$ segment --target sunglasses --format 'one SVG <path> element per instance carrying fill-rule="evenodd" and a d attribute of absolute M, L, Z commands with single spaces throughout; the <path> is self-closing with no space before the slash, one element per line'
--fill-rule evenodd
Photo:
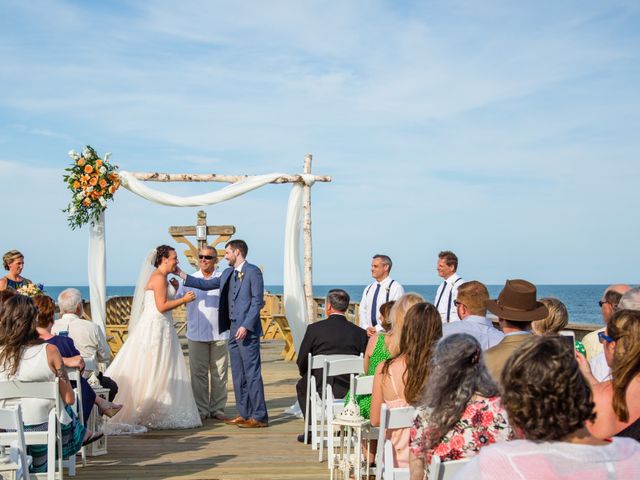
<path fill-rule="evenodd" d="M 199 259 L 213 260 L 214 258 L 214 256 L 208 255 L 199 255 Z"/>
<path fill-rule="evenodd" d="M 608 301 L 599 301 L 598 303 L 600 307 L 601 309 L 603 305 L 609 303 Z"/>
<path fill-rule="evenodd" d="M 464 304 L 456 300 L 453 301 L 455 307 L 462 305 L 462 306 L 466 306 Z"/>
<path fill-rule="evenodd" d="M 598 332 L 598 338 L 600 343 L 605 343 L 603 342 L 611 343 L 615 341 L 616 340 L 602 332 Z"/>

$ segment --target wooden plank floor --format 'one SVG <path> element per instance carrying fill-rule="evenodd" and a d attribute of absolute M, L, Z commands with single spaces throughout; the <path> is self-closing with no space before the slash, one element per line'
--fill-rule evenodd
<path fill-rule="evenodd" d="M 207 420 L 201 429 L 152 431 L 143 435 L 108 437 L 108 455 L 89 458 L 87 466 L 78 468 L 76 477 L 83 480 L 96 479 L 291 479 L 327 480 L 329 476 L 326 460 L 320 465 L 316 451 L 296 441 L 297 434 L 303 432 L 303 423 L 301 419 L 283 415 L 284 411 L 295 402 L 295 384 L 299 376 L 295 363 L 281 360 L 280 353 L 284 344 L 279 340 L 262 341 L 262 369 L 270 421 L 269 429 L 243 429 Z M 229 384 L 229 398 L 226 415 L 235 416 L 233 389 Z"/>

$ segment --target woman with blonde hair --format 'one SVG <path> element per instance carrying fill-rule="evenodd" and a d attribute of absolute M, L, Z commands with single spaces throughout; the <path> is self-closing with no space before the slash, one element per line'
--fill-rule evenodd
<path fill-rule="evenodd" d="M 399 340 L 406 313 L 413 305 L 424 301 L 423 297 L 415 293 L 406 293 L 395 302 L 388 302 L 393 304 L 385 321 L 390 325 L 390 331 L 386 332 L 378 332 L 369 338 L 364 356 L 364 370 L 367 375 L 374 375 L 377 366 L 382 362 L 392 357 L 392 342 L 399 342 Z M 359 406 L 361 415 L 365 418 L 370 419 L 371 395 L 359 395 L 354 399 Z M 348 392 L 345 401 L 345 406 L 348 402 L 350 397 L 350 392 Z M 383 309 L 386 304 L 381 305 L 381 313 Z"/>
<path fill-rule="evenodd" d="M 611 368 L 611 380 L 599 383 L 593 378 L 586 362 L 581 359 L 580 363 L 583 371 L 592 385 L 596 416 L 595 420 L 587 423 L 587 428 L 595 437 L 603 439 L 613 436 L 621 436 L 630 437 L 640 441 L 640 311 L 630 310 L 620 310 L 615 312 L 607 324 L 605 332 L 599 332 L 599 337 L 604 347 L 604 352 L 607 363 Z"/>
<path fill-rule="evenodd" d="M 389 316 L 389 321 L 391 325 L 391 330 L 386 334 L 387 338 L 387 346 L 392 357 L 398 353 L 401 340 L 402 330 L 407 312 L 415 305 L 425 301 L 423 297 L 416 293 L 407 293 L 398 299 L 391 309 Z"/>
<path fill-rule="evenodd" d="M 437 342 L 442 336 L 442 321 L 437 309 L 430 303 L 422 302 L 414 305 L 406 312 L 397 350 L 394 357 L 378 365 L 375 372 L 371 405 L 371 424 L 377 427 L 380 423 L 380 409 L 383 402 L 390 408 L 396 408 L 418 403 L 422 396 L 426 382 L 431 370 L 431 357 Z M 405 468 L 409 466 L 409 428 L 387 432 L 394 446 L 394 466 Z"/>
<path fill-rule="evenodd" d="M 29 280 L 21 276 L 24 265 L 24 256 L 17 250 L 10 250 L 4 254 L 2 258 L 3 262 L 3 266 L 9 273 L 0 279 L 0 291 L 10 288 L 16 290 L 21 287 L 32 282 Z"/>
<path fill-rule="evenodd" d="M 532 322 L 532 332 L 536 335 L 557 335 L 569 325 L 569 315 L 566 306 L 559 299 L 552 297 L 546 297 L 538 300 L 547 307 L 548 313 L 546 318 Z M 586 353 L 584 345 L 579 341 L 575 339 L 575 349 L 585 356 Z"/>

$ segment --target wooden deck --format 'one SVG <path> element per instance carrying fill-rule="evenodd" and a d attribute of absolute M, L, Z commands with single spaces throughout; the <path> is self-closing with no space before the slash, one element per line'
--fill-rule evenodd
<path fill-rule="evenodd" d="M 153 431 L 142 435 L 108 438 L 108 455 L 89 458 L 87 466 L 78 468 L 76 477 L 83 480 L 94 479 L 293 479 L 326 480 L 329 476 L 326 460 L 320 465 L 316 451 L 296 441 L 297 434 L 303 431 L 303 420 L 283 415 L 284 411 L 295 402 L 295 386 L 298 376 L 297 368 L 294 362 L 287 362 L 281 359 L 283 344 L 281 340 L 262 341 L 263 378 L 265 383 L 265 391 L 270 418 L 270 427 L 263 429 L 243 429 L 207 420 L 201 429 Z M 226 415 L 235 416 L 233 389 L 229 384 L 229 399 Z"/>

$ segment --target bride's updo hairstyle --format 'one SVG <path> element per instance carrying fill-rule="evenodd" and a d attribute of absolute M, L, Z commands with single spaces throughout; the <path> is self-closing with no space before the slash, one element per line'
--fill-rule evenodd
<path fill-rule="evenodd" d="M 154 264 L 154 267 L 158 267 L 162 262 L 163 257 L 164 258 L 169 258 L 170 252 L 176 250 L 172 247 L 167 245 L 161 245 L 156 248 L 156 256 Z"/>

